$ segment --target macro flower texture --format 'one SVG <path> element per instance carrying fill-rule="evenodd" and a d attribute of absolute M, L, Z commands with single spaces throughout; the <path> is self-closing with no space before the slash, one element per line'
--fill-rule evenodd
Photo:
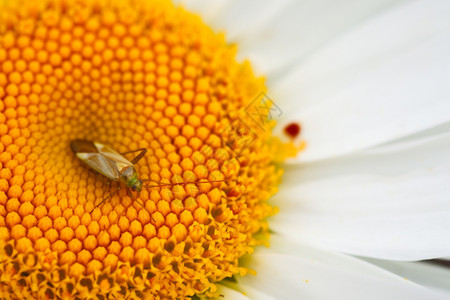
<path fill-rule="evenodd" d="M 331 0 L 233 1 L 74 0 L 2 1 L 0 10 L 0 299 L 445 299 L 450 297 L 450 238 L 450 83 L 450 3 L 446 1 Z M 126 161 L 132 162 L 143 185 L 142 190 L 105 174 L 127 172 L 117 159 L 112 167 L 103 160 L 93 169 L 70 148 L 73 141 L 92 141 L 114 149 Z"/>

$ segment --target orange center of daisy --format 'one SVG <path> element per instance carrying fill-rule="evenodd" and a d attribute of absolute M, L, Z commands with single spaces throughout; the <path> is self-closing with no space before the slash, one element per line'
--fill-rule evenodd
<path fill-rule="evenodd" d="M 243 271 L 237 260 L 258 244 L 255 233 L 267 233 L 267 223 L 263 220 L 274 211 L 265 201 L 274 193 L 282 171 L 275 165 L 273 153 L 283 146 L 270 135 L 271 123 L 261 130 L 244 108 L 264 89 L 263 80 L 255 78 L 248 64 L 240 64 L 235 61 L 235 49 L 225 43 L 223 36 L 215 34 L 195 16 L 162 1 L 113 4 L 103 4 L 62 1 L 53 1 L 44 4 L 16 3 L 1 9 L 0 39 L 0 241 L 0 292 L 15 294 L 19 298 L 47 296 L 82 297 L 93 293 L 113 298 L 134 295 L 141 297 L 183 298 L 197 294 L 213 295 L 216 288 L 214 283 Z M 70 140 L 83 139 L 99 142 L 123 153 L 145 147 L 149 152 L 135 165 L 140 178 L 161 184 L 180 183 L 184 184 L 143 189 L 136 200 L 129 197 L 124 188 L 97 207 L 115 188 L 105 183 L 108 179 L 90 172 L 70 150 Z"/>

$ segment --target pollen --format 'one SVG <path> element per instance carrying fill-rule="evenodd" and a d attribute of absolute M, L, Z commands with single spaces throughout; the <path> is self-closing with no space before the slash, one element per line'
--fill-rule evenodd
<path fill-rule="evenodd" d="M 249 110 L 265 91 L 264 79 L 254 76 L 249 62 L 236 62 L 236 47 L 226 43 L 224 35 L 215 33 L 196 16 L 166 1 L 53 1 L 3 1 L 0 10 L 0 298 L 25 299 L 57 298 L 78 299 L 94 295 L 101 299 L 130 298 L 183 299 L 195 296 L 215 296 L 219 281 L 237 274 L 245 274 L 246 269 L 239 265 L 239 259 L 261 243 L 261 236 L 268 236 L 267 218 L 277 211 L 266 202 L 275 193 L 282 174 L 280 153 L 292 153 L 296 151 L 291 144 L 283 144 L 270 134 L 275 121 L 259 122 Z M 131 199 L 124 186 L 115 194 L 120 184 L 87 168 L 70 150 L 70 142 L 76 138 L 102 143 L 122 153 L 146 147 L 147 153 L 135 166 L 140 177 L 149 185 Z M 123 154 L 129 161 L 137 153 Z"/>

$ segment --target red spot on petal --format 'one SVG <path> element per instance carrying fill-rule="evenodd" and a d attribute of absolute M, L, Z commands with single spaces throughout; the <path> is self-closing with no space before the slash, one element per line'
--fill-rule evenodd
<path fill-rule="evenodd" d="M 291 123 L 287 125 L 286 125 L 284 129 L 284 132 L 290 137 L 294 139 L 295 138 L 300 134 L 301 128 L 299 124 L 297 123 Z"/>

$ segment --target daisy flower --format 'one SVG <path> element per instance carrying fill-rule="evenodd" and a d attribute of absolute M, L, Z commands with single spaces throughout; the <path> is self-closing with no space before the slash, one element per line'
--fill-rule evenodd
<path fill-rule="evenodd" d="M 450 256 L 447 189 L 450 103 L 446 98 L 449 74 L 449 5 L 444 1 L 366 1 L 281 1 L 264 4 L 254 1 L 190 1 L 174 4 L 167 1 L 76 1 L 51 0 L 40 2 L 3 0 L 0 19 L 0 298 L 14 299 L 157 298 L 223 297 L 227 299 L 380 298 L 436 299 L 448 295 L 448 284 L 439 280 L 449 271 L 421 263 L 405 262 Z M 153 181 L 157 187 L 143 189 L 135 200 L 123 189 L 109 197 L 113 188 L 87 169 L 69 148 L 75 138 L 100 142 L 123 153 L 145 147 L 149 151 L 136 165 L 140 178 Z"/>

